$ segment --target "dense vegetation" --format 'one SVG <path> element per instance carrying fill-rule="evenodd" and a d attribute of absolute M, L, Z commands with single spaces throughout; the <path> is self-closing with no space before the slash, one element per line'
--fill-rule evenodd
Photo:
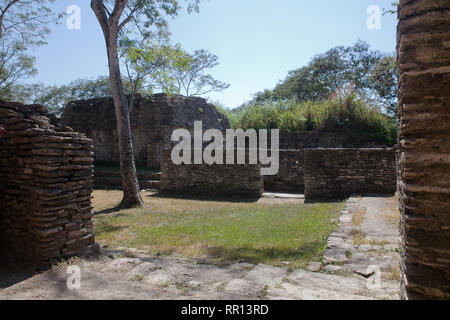
<path fill-rule="evenodd" d="M 335 47 L 324 53 L 315 56 L 307 65 L 289 72 L 287 77 L 273 89 L 256 93 L 255 98 L 248 104 L 258 103 L 269 101 L 295 100 L 302 101 L 322 101 L 339 97 L 344 97 L 353 93 L 370 104 L 379 106 L 382 111 L 391 117 L 395 117 L 397 105 L 397 75 L 395 54 L 385 54 L 375 50 L 371 50 L 369 45 L 363 41 L 359 41 L 350 47 L 339 46 Z"/>
<path fill-rule="evenodd" d="M 397 140 L 397 126 L 396 122 L 397 106 L 397 78 L 396 63 L 394 55 L 389 55 L 371 50 L 368 44 L 362 41 L 357 41 L 353 46 L 347 47 L 340 46 L 333 48 L 322 54 L 316 56 L 305 66 L 290 72 L 285 80 L 281 81 L 274 89 L 258 92 L 251 101 L 238 108 L 230 110 L 218 104 L 218 108 L 227 115 L 233 128 L 251 129 L 280 129 L 281 132 L 340 131 L 350 132 L 369 136 L 375 141 L 389 145 L 395 144 Z"/>
<path fill-rule="evenodd" d="M 397 126 L 396 121 L 381 113 L 378 107 L 367 105 L 364 100 L 359 99 L 353 95 L 343 98 L 338 98 L 317 102 L 310 101 L 302 102 L 294 100 L 284 101 L 267 101 L 259 103 L 254 103 L 245 107 L 232 110 L 229 110 L 219 107 L 224 114 L 228 117 L 233 128 L 251 129 L 280 129 L 281 132 L 308 132 L 316 130 L 338 131 L 358 133 L 367 135 L 375 141 L 391 146 L 397 142 Z"/>

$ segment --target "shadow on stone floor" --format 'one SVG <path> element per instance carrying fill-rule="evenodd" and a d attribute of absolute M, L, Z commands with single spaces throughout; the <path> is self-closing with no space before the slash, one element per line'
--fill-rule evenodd
<path fill-rule="evenodd" d="M 30 278 L 37 273 L 31 271 L 31 269 L 26 268 L 22 267 L 12 266 L 7 267 L 5 266 L 1 266 L 0 271 L 0 289 L 4 289 L 14 285 Z"/>

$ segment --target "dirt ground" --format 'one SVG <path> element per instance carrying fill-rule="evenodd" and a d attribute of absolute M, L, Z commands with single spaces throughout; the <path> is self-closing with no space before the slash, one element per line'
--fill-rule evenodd
<path fill-rule="evenodd" d="M 216 262 L 205 257 L 189 259 L 173 256 L 161 256 L 130 248 L 102 249 L 100 254 L 94 257 L 66 261 L 54 266 L 51 270 L 35 274 L 25 272 L 5 273 L 0 274 L 0 299 L 192 299 L 200 300 L 241 299 L 257 300 L 262 299 L 309 299 L 398 299 L 399 285 L 396 273 L 398 266 L 398 233 L 395 221 L 396 199 L 381 197 L 365 197 L 349 199 L 340 219 L 340 226 L 332 235 L 328 241 L 328 247 L 322 264 L 312 263 L 308 270 L 290 268 L 289 263 L 282 267 L 278 267 L 262 264 L 255 265 L 242 261 L 231 263 Z M 374 266 L 378 266 L 381 271 L 379 283 L 375 285 L 373 280 L 377 275 Z"/>

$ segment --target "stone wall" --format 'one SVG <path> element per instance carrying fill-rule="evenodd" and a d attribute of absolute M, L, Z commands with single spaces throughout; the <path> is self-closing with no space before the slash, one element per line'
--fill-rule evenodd
<path fill-rule="evenodd" d="M 25 105 L 0 101 L 0 124 L 7 132 L 0 140 L 0 258 L 4 261 L 37 264 L 46 263 L 53 259 L 65 256 L 79 255 L 98 250 L 94 241 L 93 226 L 93 214 L 90 206 L 92 183 L 93 151 L 92 140 L 64 126 L 43 107 L 36 105 Z"/>
<path fill-rule="evenodd" d="M 171 147 L 171 135 L 173 130 L 179 128 L 193 129 L 195 121 L 202 121 L 204 130 L 216 128 L 222 131 L 230 127 L 228 119 L 222 114 L 213 105 L 209 104 L 202 98 L 188 97 L 177 95 L 156 94 L 151 96 L 137 96 L 130 114 L 130 120 L 135 158 L 137 165 L 159 169 L 162 149 Z M 67 104 L 62 115 L 63 123 L 93 139 L 95 148 L 95 162 L 99 164 L 118 165 L 119 161 L 118 143 L 115 114 L 112 98 L 95 99 L 76 101 Z"/>
<path fill-rule="evenodd" d="M 264 176 L 264 187 L 265 191 L 280 192 L 284 192 L 300 194 L 304 193 L 304 169 L 303 171 L 304 154 L 303 150 L 287 150 L 279 149 L 279 171 L 277 175 L 271 176 Z"/>
<path fill-rule="evenodd" d="M 319 148 L 317 149 L 304 149 L 304 156 L 305 199 L 308 201 L 326 199 L 342 199 L 355 194 L 379 193 L 380 194 L 394 194 L 396 190 L 396 173 L 395 150 L 390 148 L 382 149 L 327 149 Z"/>
<path fill-rule="evenodd" d="M 402 293 L 404 299 L 435 299 L 448 298 L 450 294 L 450 102 L 450 2 L 446 0 L 425 0 L 419 1 L 401 0 L 399 9 L 398 40 L 398 53 L 400 124 L 400 152 L 399 163 L 401 175 L 400 190 L 401 232 L 403 241 L 402 260 Z"/>
<path fill-rule="evenodd" d="M 374 139 L 359 132 L 329 131 L 314 131 L 310 132 L 302 132 L 280 133 L 280 149 L 293 149 L 295 150 L 309 148 L 368 148 L 387 147 L 386 145 L 374 141 Z"/>
<path fill-rule="evenodd" d="M 252 165 L 248 164 L 242 165 L 235 164 L 231 165 L 220 165 L 216 164 L 210 165 L 205 164 L 197 165 L 193 164 L 189 165 L 175 165 L 171 159 L 171 150 L 167 149 L 162 152 L 160 191 L 164 193 L 190 195 L 194 195 L 249 197 L 257 197 L 261 196 L 264 190 L 264 184 L 260 165 Z"/>

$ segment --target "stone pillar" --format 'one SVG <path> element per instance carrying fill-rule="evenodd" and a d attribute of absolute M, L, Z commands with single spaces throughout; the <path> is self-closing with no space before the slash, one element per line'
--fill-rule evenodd
<path fill-rule="evenodd" d="M 402 260 L 402 298 L 407 299 L 433 299 L 448 298 L 450 294 L 450 102 L 450 2 L 446 0 L 400 0 L 398 30 L 398 47 L 400 136 L 399 167 L 401 178 L 399 182 L 401 218 L 401 232 L 403 241 Z"/>
<path fill-rule="evenodd" d="M 93 148 L 91 140 L 67 127 L 63 126 L 57 118 L 49 113 L 47 109 L 37 105 L 28 106 L 16 103 L 0 101 L 0 125 L 4 134 L 0 142 L 0 266 L 17 264 L 46 265 L 50 262 L 61 257 L 79 256 L 97 251 L 99 246 L 95 243 L 91 202 L 93 158 Z"/>

